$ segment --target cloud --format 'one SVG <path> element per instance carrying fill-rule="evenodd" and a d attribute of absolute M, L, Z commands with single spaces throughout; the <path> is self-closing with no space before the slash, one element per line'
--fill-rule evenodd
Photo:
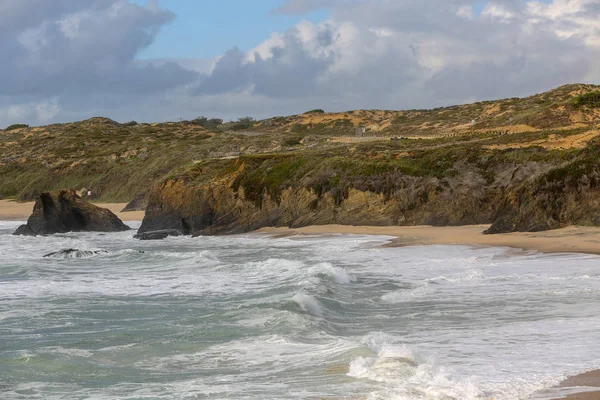
<path fill-rule="evenodd" d="M 3 109 L 5 116 L 33 115 L 41 122 L 60 114 L 60 106 L 39 109 L 39 105 L 67 103 L 73 99 L 100 93 L 114 94 L 135 93 L 139 96 L 153 95 L 193 82 L 199 73 L 183 68 L 177 62 L 141 63 L 136 60 L 137 54 L 153 42 L 161 27 L 174 20 L 175 14 L 157 7 L 152 3 L 142 6 L 123 0 L 1 0 L 0 5 L 0 51 L 3 55 L 3 61 L 0 65 L 0 96 L 10 99 L 11 104 Z M 32 108 L 26 113 L 14 112 L 15 108 Z"/>
<path fill-rule="evenodd" d="M 380 108 L 393 109 L 434 107 L 479 100 L 528 95 L 568 83 L 600 82 L 600 8 L 597 0 L 489 0 L 484 5 L 478 0 L 287 0 L 273 13 L 299 15 L 317 8 L 327 8 L 329 17 L 318 23 L 303 21 L 285 32 L 275 32 L 248 52 L 233 47 L 214 60 L 136 60 L 137 54 L 153 42 L 163 26 L 176 20 L 174 14 L 151 3 L 143 6 L 122 0 L 4 0 L 0 4 L 0 49 L 6 61 L 0 64 L 0 122 L 17 122 L 26 117 L 39 121 L 75 119 L 104 115 L 121 120 L 159 120 L 189 118 L 202 114 L 231 118 L 246 115 L 261 117 L 301 112 L 308 109 L 345 110 L 359 108 Z"/>
<path fill-rule="evenodd" d="M 555 0 L 551 2 L 504 0 L 489 1 L 478 15 L 472 7 L 479 2 L 466 0 L 373 0 L 351 1 L 289 0 L 276 11 L 283 13 L 301 13 L 316 7 L 329 7 L 332 17 L 316 25 L 305 21 L 283 34 L 276 34 L 247 53 L 234 49 L 223 56 L 193 94 L 198 95 L 243 92 L 275 99 L 306 99 L 317 96 L 326 104 L 343 104 L 343 108 L 375 107 L 394 108 L 430 107 L 468 101 L 529 94 L 568 83 L 599 80 L 596 61 L 600 55 L 600 11 L 595 0 Z"/>

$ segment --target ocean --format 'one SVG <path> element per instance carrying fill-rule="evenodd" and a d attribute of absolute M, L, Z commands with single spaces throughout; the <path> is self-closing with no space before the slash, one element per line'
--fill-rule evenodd
<path fill-rule="evenodd" d="M 0 222 L 0 399 L 377 399 L 508 400 L 551 397 L 547 390 L 569 375 L 600 368 L 600 257 L 580 254 L 546 254 L 503 248 L 443 246 L 385 247 L 389 237 L 340 235 L 277 238 L 256 234 L 222 237 L 180 237 L 147 243 L 133 239 L 134 231 L 121 233 L 76 233 L 33 238 L 10 236 L 19 223 Z M 48 253 L 68 248 L 91 251 L 78 258 L 42 257 Z"/>

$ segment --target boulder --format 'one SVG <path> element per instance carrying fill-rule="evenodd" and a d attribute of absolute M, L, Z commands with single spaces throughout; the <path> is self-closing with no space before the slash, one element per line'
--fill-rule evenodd
<path fill-rule="evenodd" d="M 163 230 L 160 230 L 144 232 L 136 234 L 134 238 L 141 240 L 162 240 L 170 236 L 180 236 L 184 234 L 181 231 L 172 229 L 167 229 Z"/>
<path fill-rule="evenodd" d="M 50 253 L 43 256 L 45 258 L 87 258 L 92 257 L 99 254 L 106 254 L 109 252 L 104 250 L 98 250 L 94 251 L 88 250 L 68 249 L 64 249 L 59 251 Z"/>
<path fill-rule="evenodd" d="M 99 207 L 84 200 L 73 190 L 59 190 L 39 194 L 36 199 L 34 209 L 26 224 L 21 226 L 15 231 L 13 235 L 26 235 L 33 236 L 41 234 L 49 234 L 86 231 L 107 232 L 117 232 L 130 230 L 114 213 L 107 209 Z"/>

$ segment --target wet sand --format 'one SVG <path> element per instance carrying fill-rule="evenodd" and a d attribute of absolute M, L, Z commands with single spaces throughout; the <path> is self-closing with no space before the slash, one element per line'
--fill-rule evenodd
<path fill-rule="evenodd" d="M 27 202 L 23 203 L 7 200 L 0 200 L 0 221 L 25 221 L 31 214 L 34 206 L 34 202 Z M 144 216 L 144 211 L 137 211 L 121 213 L 120 211 L 125 207 L 127 203 L 93 203 L 100 207 L 107 208 L 117 215 L 122 221 L 141 221 Z"/>
<path fill-rule="evenodd" d="M 542 232 L 528 233 L 514 233 L 491 235 L 482 234 L 490 225 L 476 225 L 453 227 L 433 227 L 429 226 L 399 227 L 395 226 L 385 227 L 355 226 L 327 225 L 325 226 L 311 226 L 297 229 L 283 228 L 263 228 L 257 232 L 281 236 L 325 234 L 344 234 L 379 235 L 395 237 L 389 246 L 432 245 L 479 245 L 486 246 L 507 247 L 553 253 L 562 252 L 600 254 L 600 227 L 570 227 L 562 229 Z"/>
<path fill-rule="evenodd" d="M 600 388 L 600 369 L 595 371 L 592 371 L 576 376 L 570 378 L 564 381 L 561 385 L 561 387 L 568 388 Z M 600 390 L 596 390 L 592 391 L 588 391 L 574 394 L 556 400 L 600 400 Z"/>

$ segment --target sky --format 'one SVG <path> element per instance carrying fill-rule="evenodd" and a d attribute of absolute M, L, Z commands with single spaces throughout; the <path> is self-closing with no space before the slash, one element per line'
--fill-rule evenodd
<path fill-rule="evenodd" d="M 299 113 L 318 107 L 332 112 L 354 109 L 401 109 L 430 108 L 477 101 L 536 94 L 567 83 L 600 83 L 600 0 L 131 0 L 1 0 L 0 13 L 0 127 L 15 123 L 38 125 L 104 116 L 120 121 L 173 121 L 203 116 L 233 119 L 244 116 L 259 118 Z"/>

